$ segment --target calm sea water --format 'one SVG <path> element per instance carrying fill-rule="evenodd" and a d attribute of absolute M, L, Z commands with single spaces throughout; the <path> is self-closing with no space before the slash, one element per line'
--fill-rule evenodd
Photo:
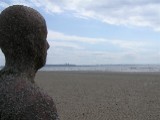
<path fill-rule="evenodd" d="M 65 66 L 66 65 L 62 66 L 48 65 L 44 67 L 40 70 L 43 71 L 99 71 L 106 72 L 104 71 L 113 72 L 160 72 L 160 65 L 90 65 L 74 66 L 67 65 Z"/>
<path fill-rule="evenodd" d="M 160 72 L 160 64 L 156 65 L 125 65 L 121 64 L 123 65 L 47 65 L 43 67 L 43 68 L 39 70 L 42 71 L 94 71 L 109 72 Z M 0 67 L 1 70 L 3 68 L 1 67 Z"/>

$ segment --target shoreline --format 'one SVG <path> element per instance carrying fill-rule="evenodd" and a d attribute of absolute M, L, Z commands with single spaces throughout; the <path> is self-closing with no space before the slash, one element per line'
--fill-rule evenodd
<path fill-rule="evenodd" d="M 40 74 L 38 73 L 85 73 L 83 74 L 88 73 L 93 74 L 91 73 L 95 74 L 93 73 L 102 74 L 140 74 L 147 75 L 145 74 L 152 75 L 160 75 L 160 72 L 156 72 L 152 71 L 154 72 L 149 71 L 145 72 L 137 72 L 127 71 L 129 72 L 125 71 L 88 71 L 90 70 L 86 71 L 81 70 L 77 71 L 72 70 L 74 71 L 66 71 L 68 70 L 64 71 L 66 70 L 56 71 L 52 71 L 48 70 L 50 71 L 44 70 L 40 70 L 36 73 Z"/>

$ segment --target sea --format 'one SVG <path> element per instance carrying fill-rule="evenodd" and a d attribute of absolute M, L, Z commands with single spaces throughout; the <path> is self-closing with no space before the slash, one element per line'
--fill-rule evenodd
<path fill-rule="evenodd" d="M 109 64 L 107 65 L 47 65 L 41 69 L 39 70 L 42 71 L 91 71 L 108 72 L 160 72 L 160 64 Z"/>
<path fill-rule="evenodd" d="M 108 72 L 160 72 L 160 64 L 115 64 L 99 65 L 75 65 L 65 64 L 63 65 L 47 65 L 40 69 L 39 71 L 91 71 Z M 0 68 L 1 69 L 4 67 L 2 66 Z"/>

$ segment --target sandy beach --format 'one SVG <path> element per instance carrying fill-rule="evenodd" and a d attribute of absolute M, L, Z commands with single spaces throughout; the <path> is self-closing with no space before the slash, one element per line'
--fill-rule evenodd
<path fill-rule="evenodd" d="M 160 73 L 125 73 L 89 72 L 41 72 L 43 71 L 37 73 L 36 79 L 36 83 L 42 88 L 51 96 L 52 96 L 56 104 L 59 115 L 61 120 L 159 120 L 160 118 Z"/>

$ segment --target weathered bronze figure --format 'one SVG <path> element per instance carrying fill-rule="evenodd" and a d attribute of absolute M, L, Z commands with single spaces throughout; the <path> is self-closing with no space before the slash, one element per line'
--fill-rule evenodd
<path fill-rule="evenodd" d="M 46 39 L 47 35 L 47 30 L 46 23 L 44 19 L 41 14 L 32 8 L 20 5 L 15 5 L 7 8 L 1 12 L 0 17 L 0 47 L 5 56 L 6 61 L 5 66 L 0 72 L 0 120 L 59 120 L 57 113 L 56 107 L 51 97 L 41 90 L 34 82 L 34 78 L 36 73 L 38 69 L 45 65 L 47 53 L 47 49 L 50 47 Z"/>

